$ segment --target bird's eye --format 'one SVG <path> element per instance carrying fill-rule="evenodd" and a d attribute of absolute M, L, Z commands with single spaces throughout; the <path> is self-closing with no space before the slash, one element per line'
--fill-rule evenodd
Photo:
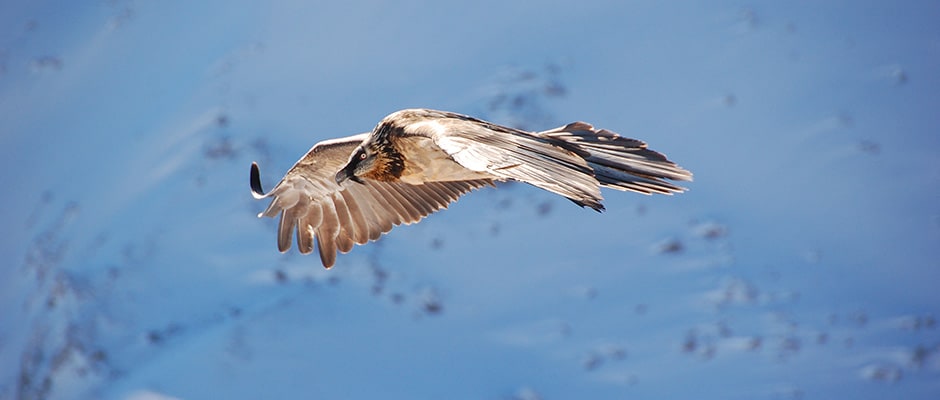
<path fill-rule="evenodd" d="M 364 152 L 360 152 L 359 155 L 359 160 L 365 160 L 367 157 L 366 153 Z"/>

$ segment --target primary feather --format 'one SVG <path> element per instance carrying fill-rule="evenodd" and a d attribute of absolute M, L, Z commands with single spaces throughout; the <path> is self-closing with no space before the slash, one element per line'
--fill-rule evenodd
<path fill-rule="evenodd" d="M 397 225 L 414 223 L 431 213 L 446 207 L 465 193 L 497 181 L 521 181 L 561 195 L 582 206 L 603 210 L 600 186 L 649 194 L 670 194 L 686 190 L 665 180 L 691 181 L 692 174 L 646 146 L 642 141 L 622 137 L 608 130 L 597 130 L 587 123 L 579 122 L 537 133 L 514 129 L 455 113 L 425 109 L 407 109 L 386 116 L 372 132 L 317 143 L 296 163 L 270 192 L 263 191 L 257 164 L 251 164 L 251 189 L 256 198 L 274 197 L 269 206 L 258 217 L 281 217 L 278 228 L 278 249 L 283 252 L 290 248 L 292 237 L 296 234 L 299 251 L 310 253 L 316 242 L 323 265 L 328 268 L 336 262 L 336 252 L 349 252 L 354 245 L 374 240 Z"/>

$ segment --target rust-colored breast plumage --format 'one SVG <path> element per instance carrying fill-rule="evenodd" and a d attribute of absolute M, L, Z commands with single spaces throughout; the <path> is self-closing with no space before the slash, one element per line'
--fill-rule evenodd
<path fill-rule="evenodd" d="M 373 164 L 369 171 L 360 176 L 369 179 L 386 182 L 394 182 L 399 180 L 405 167 L 404 155 L 397 149 L 393 141 L 395 136 L 401 134 L 401 128 L 388 123 L 383 123 L 378 129 L 374 140 L 370 145 L 371 149 L 375 155 Z"/>

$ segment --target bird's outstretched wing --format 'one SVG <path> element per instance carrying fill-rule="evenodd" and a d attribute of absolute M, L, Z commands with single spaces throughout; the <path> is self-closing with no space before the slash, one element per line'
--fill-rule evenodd
<path fill-rule="evenodd" d="M 348 160 L 352 152 L 369 134 L 362 134 L 343 138 L 324 141 L 313 146 L 286 174 L 270 192 L 265 193 L 261 185 L 259 167 L 253 162 L 250 174 L 252 194 L 259 199 L 273 197 L 272 202 L 258 217 L 280 217 L 277 242 L 280 252 L 289 251 L 295 231 L 299 252 L 306 254 L 313 250 L 315 238 L 323 265 L 328 268 L 335 263 L 337 251 L 345 253 L 351 250 L 354 244 L 363 244 L 376 239 L 399 224 L 411 224 L 434 212 L 444 208 L 464 194 L 477 188 L 493 184 L 489 179 L 443 182 L 430 182 L 420 185 L 412 185 L 402 182 L 384 182 L 367 180 L 359 183 L 350 182 L 341 186 L 334 179 L 336 173 Z"/>
<path fill-rule="evenodd" d="M 684 188 L 671 184 L 664 179 L 690 181 L 693 174 L 668 160 L 663 154 L 648 149 L 645 143 L 639 140 L 626 138 L 606 130 L 599 130 L 584 122 L 575 122 L 559 128 L 537 133 L 510 128 L 456 113 L 423 109 L 413 109 L 393 114 L 386 120 L 399 126 L 402 137 L 417 136 L 429 137 L 456 162 L 470 170 L 484 173 L 496 180 L 514 180 L 524 182 L 564 196 L 582 206 L 587 206 L 599 211 L 603 210 L 600 186 L 649 194 L 655 193 L 668 194 L 684 191 Z"/>

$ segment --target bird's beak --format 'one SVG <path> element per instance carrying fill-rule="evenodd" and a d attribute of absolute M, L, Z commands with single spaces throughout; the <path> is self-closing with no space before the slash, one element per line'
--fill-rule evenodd
<path fill-rule="evenodd" d="M 346 180 L 350 180 L 363 185 L 363 181 L 355 175 L 354 170 L 355 165 L 351 163 L 336 173 L 335 178 L 336 183 L 342 185 Z"/>

